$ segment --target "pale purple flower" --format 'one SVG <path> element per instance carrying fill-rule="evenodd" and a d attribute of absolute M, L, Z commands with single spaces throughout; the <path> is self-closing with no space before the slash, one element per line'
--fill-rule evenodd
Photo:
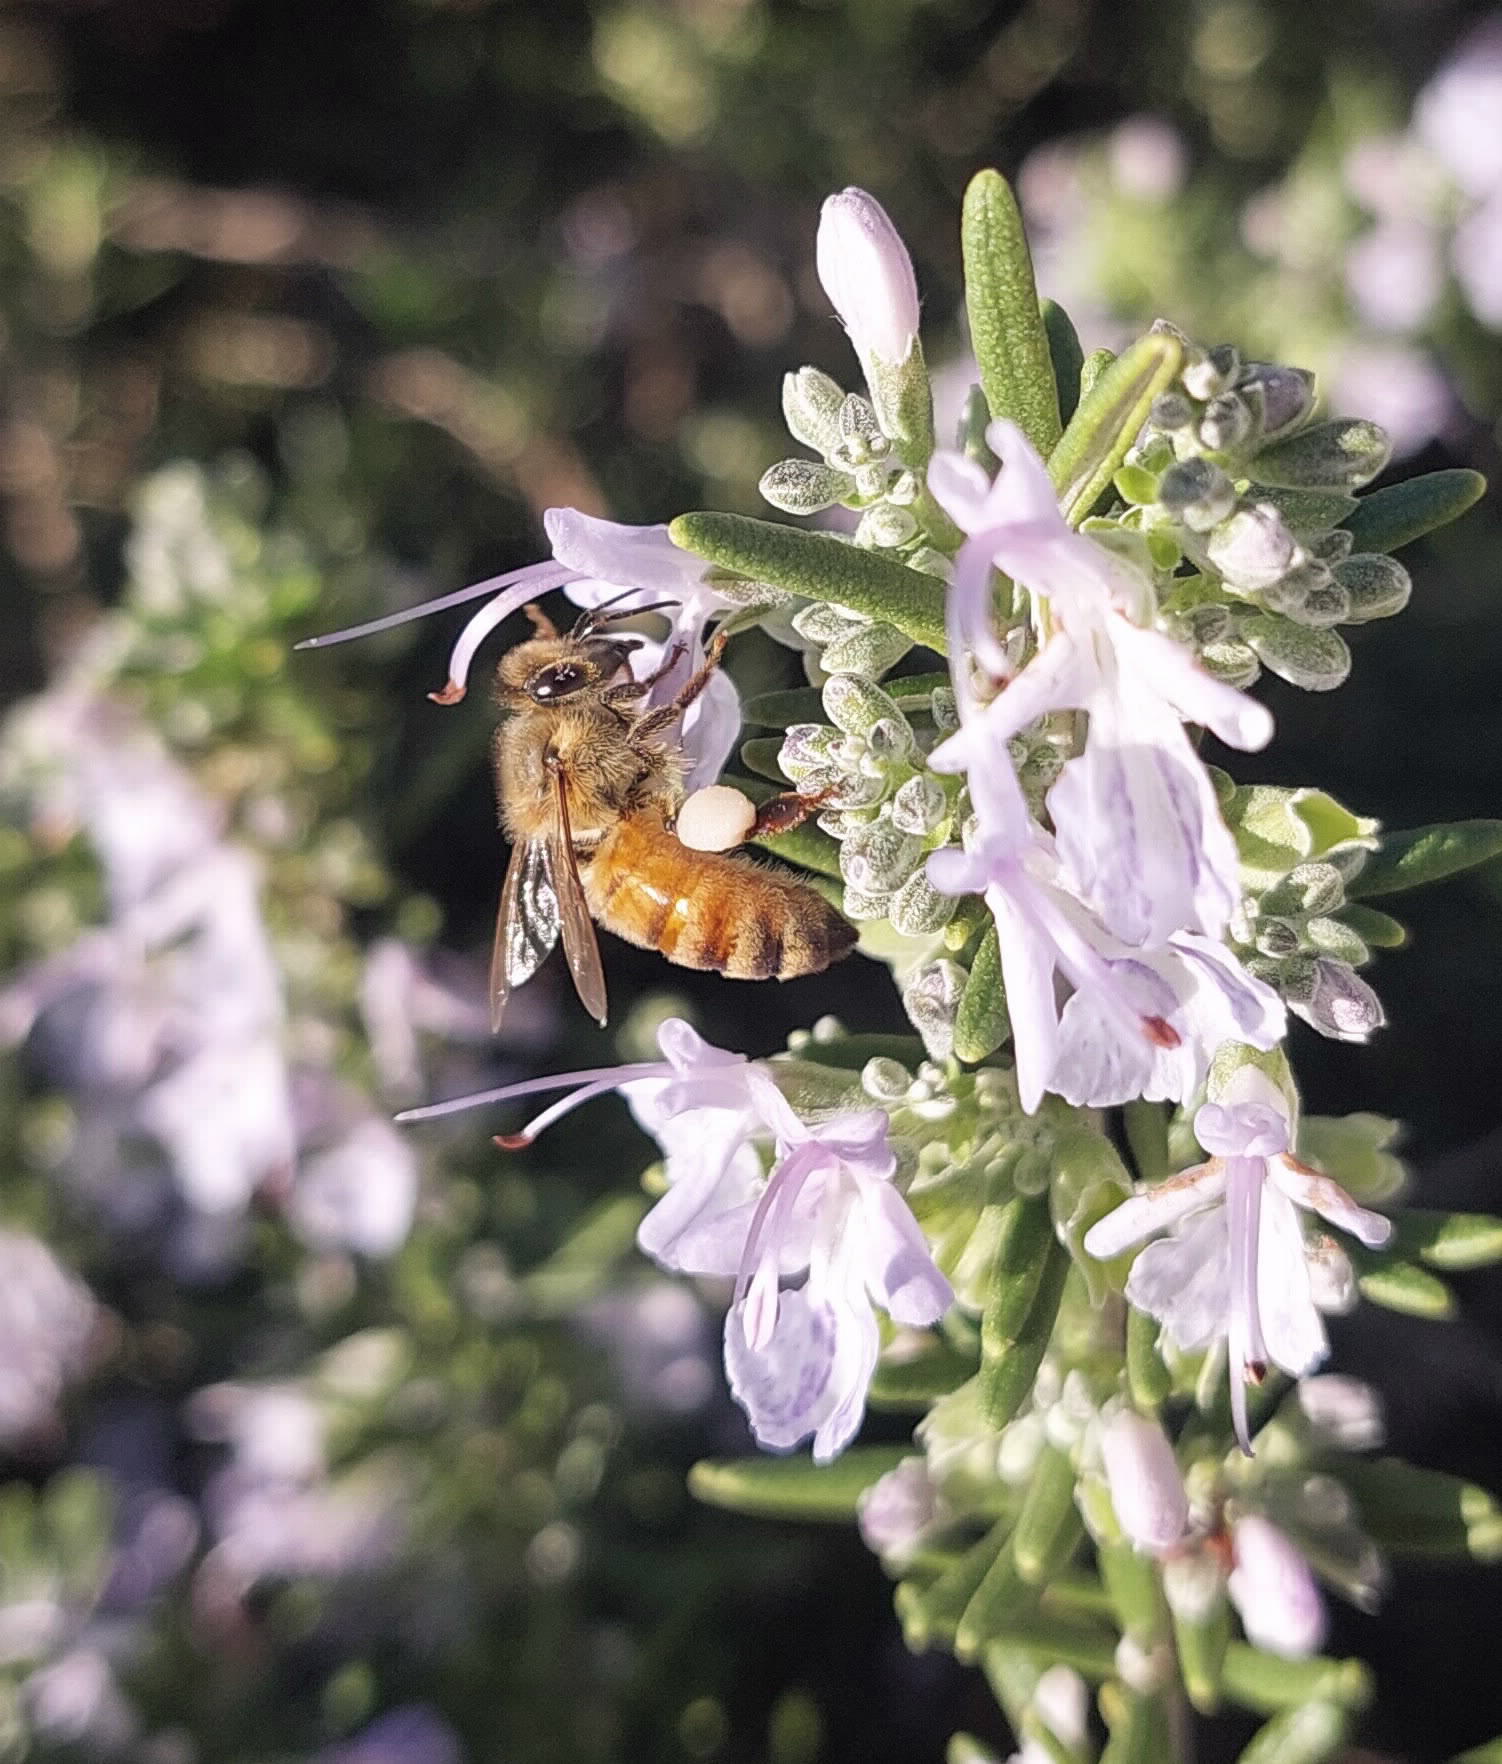
<path fill-rule="evenodd" d="M 0 1443 L 10 1448 L 54 1423 L 59 1402 L 68 1383 L 84 1370 L 99 1314 L 87 1287 L 63 1266 L 40 1239 L 25 1233 L 0 1229 L 0 1340 L 4 1345 L 0 1368 Z"/>
<path fill-rule="evenodd" d="M 1497 125 L 1502 109 L 1502 20 L 1493 15 L 1476 27 L 1425 86 L 1414 108 L 1414 132 L 1445 165 L 1468 195 L 1481 200 L 1502 186 L 1502 132 Z"/>
<path fill-rule="evenodd" d="M 1425 325 L 1444 291 L 1444 268 L 1440 244 L 1435 228 L 1419 218 L 1381 220 L 1346 251 L 1344 270 L 1346 285 L 1360 318 L 1375 330 L 1388 333 L 1409 333 Z"/>
<path fill-rule="evenodd" d="M 1138 1551 L 1161 1557 L 1179 1546 L 1188 1533 L 1190 1513 L 1188 1495 L 1171 1443 L 1158 1423 L 1123 1407 L 1103 1420 L 1098 1439 L 1110 1500 L 1123 1533 Z"/>
<path fill-rule="evenodd" d="M 923 1539 L 953 1515 L 932 1476 L 925 1456 L 908 1456 L 861 1493 L 856 1504 L 860 1533 L 867 1547 L 895 1567 L 905 1566 Z"/>
<path fill-rule="evenodd" d="M 1330 392 L 1331 408 L 1337 413 L 1361 414 L 1376 423 L 1387 433 L 1398 458 L 1412 453 L 1451 426 L 1456 413 L 1455 397 L 1447 379 L 1429 352 L 1402 342 L 1354 339 L 1341 350 L 1333 369 Z"/>
<path fill-rule="evenodd" d="M 912 351 L 919 328 L 919 296 L 911 259 L 898 232 L 881 205 L 867 193 L 853 186 L 827 198 L 822 207 L 816 243 L 817 272 L 825 291 L 847 329 L 863 364 L 872 358 L 890 368 L 903 365 Z"/>
<path fill-rule="evenodd" d="M 1502 330 L 1502 187 L 1460 222 L 1451 244 L 1452 267 L 1472 312 L 1481 323 L 1494 330 Z"/>
<path fill-rule="evenodd" d="M 1231 1535 L 1234 1564 L 1226 1588 L 1239 1613 L 1248 1639 L 1257 1647 L 1292 1659 L 1315 1653 L 1325 1637 L 1327 1622 L 1325 1607 L 1309 1563 L 1288 1535 L 1261 1514 L 1248 1513 L 1233 1521 Z"/>
<path fill-rule="evenodd" d="M 928 859 L 928 878 L 942 893 L 982 893 L 997 923 L 1003 977 L 1011 1021 L 1020 1101 L 1027 1112 L 1035 1111 L 1047 1089 L 1080 1106 L 1105 1107 L 1137 1098 L 1187 1100 L 1203 1080 L 1218 1046 L 1234 1038 L 1266 1050 L 1283 1037 L 1283 1007 L 1270 987 L 1246 974 L 1222 945 L 1202 936 L 1181 932 L 1153 951 L 1132 948 L 1111 935 L 1069 889 L 1052 840 L 1032 821 L 1011 765 L 982 764 L 968 776 L 976 823 L 963 851 L 948 847 Z M 1074 991 L 1060 1008 L 1057 981 L 1062 974 Z"/>
<path fill-rule="evenodd" d="M 1392 1234 L 1389 1220 L 1359 1207 L 1332 1181 L 1291 1156 L 1292 1124 L 1286 1099 L 1267 1076 L 1248 1064 L 1233 1074 L 1219 1100 L 1204 1104 L 1195 1115 L 1195 1135 L 1210 1156 L 1206 1162 L 1138 1191 L 1090 1229 L 1083 1244 L 1090 1255 L 1106 1260 L 1165 1231 L 1137 1255 L 1125 1291 L 1131 1304 L 1158 1319 L 1180 1350 L 1194 1351 L 1226 1338 L 1236 1432 L 1243 1449 L 1250 1454 L 1245 1385 L 1262 1381 L 1270 1362 L 1296 1378 L 1306 1375 L 1327 1356 L 1328 1341 L 1320 1314 L 1299 1210 L 1314 1212 L 1370 1247 L 1380 1247 Z"/>
<path fill-rule="evenodd" d="M 686 1022 L 669 1018 L 658 1031 L 662 1059 L 532 1080 L 402 1115 L 406 1121 L 551 1090 L 570 1091 L 502 1145 L 526 1145 L 552 1122 L 594 1096 L 619 1090 L 666 1154 L 668 1190 L 639 1227 L 638 1240 L 645 1253 L 672 1271 L 734 1278 L 737 1284 L 724 1331 L 727 1375 L 761 1445 L 789 1450 L 812 1432 L 816 1461 L 826 1462 L 847 1444 L 859 1425 L 880 1342 L 873 1306 L 879 1305 L 898 1323 L 921 1327 L 940 1319 L 953 1297 L 911 1212 L 891 1182 L 896 1166 L 885 1113 L 877 1109 L 842 1111 L 815 1123 L 805 1123 L 784 1099 L 767 1067 L 706 1043 Z M 767 1175 L 759 1146 L 771 1140 L 774 1161 Z"/>
<path fill-rule="evenodd" d="M 419 1171 L 409 1143 L 383 1118 L 371 1114 L 356 1123 L 335 1143 L 302 1159 L 287 1205 L 288 1220 L 300 1241 L 319 1252 L 349 1252 L 376 1258 L 390 1257 L 404 1244 L 411 1229 L 417 1198 Z"/>
<path fill-rule="evenodd" d="M 562 507 L 546 510 L 543 523 L 554 557 L 464 588 L 420 605 L 301 643 L 299 648 L 324 647 L 374 633 L 489 595 L 488 603 L 467 622 L 451 653 L 447 685 L 431 697 L 450 705 L 464 698 L 477 649 L 500 624 L 546 592 L 560 588 L 578 605 L 587 609 L 609 604 L 622 614 L 649 608 L 671 611 L 672 631 L 667 645 L 645 645 L 637 653 L 638 677 L 645 678 L 671 645 L 681 648 L 673 667 L 655 682 L 642 708 L 667 705 L 704 658 L 706 623 L 730 605 L 709 580 L 709 566 L 675 545 L 665 525 L 630 526 Z M 729 677 L 718 671 L 701 697 L 685 716 L 680 737 L 689 766 L 684 786 L 689 789 L 714 781 L 739 731 L 739 701 Z"/>
<path fill-rule="evenodd" d="M 976 773 L 1010 767 L 1009 739 L 1053 712 L 1083 709 L 1089 718 L 1085 749 L 1067 763 L 1047 799 L 1068 881 L 1115 935 L 1130 945 L 1157 947 L 1178 931 L 1221 937 L 1241 899 L 1238 858 L 1207 773 L 1184 732 L 1185 720 L 1205 724 L 1230 745 L 1255 750 L 1271 738 L 1272 720 L 1265 708 L 1204 672 L 1187 649 L 1144 623 L 1152 613 L 1152 586 L 1123 560 L 1068 527 L 1043 462 L 1015 424 L 993 423 L 987 438 L 1003 464 L 994 482 L 962 455 L 939 453 L 930 466 L 929 485 L 952 518 L 970 535 L 958 556 L 950 600 L 950 650 L 962 727 L 930 756 L 936 769 Z M 1052 632 L 1035 658 L 983 706 L 970 676 L 970 658 L 997 680 L 1007 679 L 1011 665 L 991 626 L 991 573 L 1001 569 L 1046 604 Z"/>

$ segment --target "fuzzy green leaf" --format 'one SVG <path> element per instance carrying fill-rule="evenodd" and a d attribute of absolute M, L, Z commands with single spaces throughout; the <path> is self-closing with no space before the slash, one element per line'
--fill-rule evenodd
<path fill-rule="evenodd" d="M 1378 490 L 1360 499 L 1354 512 L 1340 524 L 1353 534 L 1354 549 L 1359 552 L 1391 552 L 1428 533 L 1457 519 L 1479 500 L 1486 490 L 1486 478 L 1472 470 L 1452 469 L 1435 472 Z"/>
<path fill-rule="evenodd" d="M 971 340 L 992 418 L 1014 421 L 1046 458 L 1059 439 L 1061 426 L 1049 341 L 1038 299 L 1029 249 L 1018 206 L 1009 185 L 998 171 L 982 170 L 971 181 L 963 200 L 961 236 Z"/>
<path fill-rule="evenodd" d="M 719 567 L 754 580 L 767 582 L 809 599 L 833 603 L 893 625 L 915 642 L 943 652 L 944 646 L 944 588 L 941 582 L 878 552 L 860 548 L 833 536 L 739 515 L 706 511 L 680 515 L 669 527 L 675 544 Z"/>
<path fill-rule="evenodd" d="M 1350 1713 L 1333 1702 L 1316 1699 L 1285 1711 L 1269 1720 L 1238 1756 L 1237 1764 L 1323 1764 L 1343 1748 L 1351 1726 Z"/>
<path fill-rule="evenodd" d="M 1172 334 L 1156 332 L 1143 336 L 1104 369 L 1082 397 L 1068 427 L 1047 461 L 1066 518 L 1076 527 L 1087 517 L 1110 483 L 1141 430 L 1155 398 L 1174 380 L 1182 364 L 1182 345 Z"/>
<path fill-rule="evenodd" d="M 1067 312 L 1055 301 L 1044 299 L 1041 308 L 1054 375 L 1060 421 L 1067 426 L 1079 402 L 1085 360 L 1079 337 Z"/>
<path fill-rule="evenodd" d="M 742 705 L 742 723 L 785 729 L 796 724 L 821 723 L 826 721 L 820 688 L 810 686 L 762 693 L 746 699 Z"/>
<path fill-rule="evenodd" d="M 902 1359 L 883 1359 L 879 1363 L 868 1394 L 869 1405 L 874 1409 L 924 1410 L 937 1398 L 953 1391 L 975 1373 L 975 1362 L 942 1336 L 929 1335 L 915 1352 L 907 1352 Z"/>
<path fill-rule="evenodd" d="M 1383 949 L 1397 949 L 1405 946 L 1408 939 L 1408 929 L 1399 921 L 1375 908 L 1355 903 L 1347 903 L 1336 916 L 1370 948 Z"/>
<path fill-rule="evenodd" d="M 1227 1696 L 1255 1713 L 1270 1714 L 1297 1707 L 1316 1697 L 1358 1712 L 1369 1704 L 1374 1688 L 1371 1674 L 1363 1662 L 1354 1659 L 1336 1660 L 1326 1657 L 1287 1659 L 1267 1654 L 1246 1643 L 1233 1641 L 1227 1648 L 1223 1668 L 1223 1688 Z"/>
<path fill-rule="evenodd" d="M 1372 1302 L 1404 1314 L 1432 1320 L 1447 1320 L 1455 1314 L 1454 1295 L 1444 1281 L 1414 1263 L 1380 1257 L 1357 1246 L 1352 1251 L 1352 1258 L 1359 1271 L 1358 1285 L 1363 1296 Z"/>
<path fill-rule="evenodd" d="M 913 1452 L 910 1445 L 854 1447 L 828 1466 L 818 1468 L 805 1458 L 759 1456 L 734 1460 L 703 1460 L 691 1467 L 688 1479 L 689 1492 L 707 1504 L 754 1516 L 843 1523 L 853 1520 L 859 1495 Z"/>
<path fill-rule="evenodd" d="M 1447 1271 L 1463 1271 L 1502 1262 L 1502 1217 L 1478 1213 L 1460 1213 L 1423 1209 L 1405 1210 L 1397 1220 L 1396 1244 L 1406 1254 L 1415 1254 L 1427 1265 Z"/>
<path fill-rule="evenodd" d="M 1502 1553 L 1502 1514 L 1494 1496 L 1486 1489 L 1457 1477 L 1389 1457 L 1374 1459 L 1352 1458 L 1341 1462 L 1340 1479 L 1349 1490 L 1360 1511 L 1363 1528 L 1380 1548 L 1396 1554 L 1434 1559 L 1470 1558 L 1491 1562 Z"/>
<path fill-rule="evenodd" d="M 1010 1022 L 1001 978 L 999 938 L 993 922 L 983 937 L 974 957 L 955 1021 L 954 1052 L 961 1061 L 976 1062 L 986 1059 L 1004 1043 L 1010 1031 Z"/>
<path fill-rule="evenodd" d="M 1353 898 L 1386 895 L 1427 884 L 1478 866 L 1502 854 L 1502 820 L 1479 819 L 1384 834 L 1359 874 L 1347 884 L 1347 895 Z"/>

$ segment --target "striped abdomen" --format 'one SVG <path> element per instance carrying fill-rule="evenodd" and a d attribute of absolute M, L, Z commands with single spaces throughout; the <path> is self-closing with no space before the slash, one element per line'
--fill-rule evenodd
<path fill-rule="evenodd" d="M 589 855 L 580 854 L 580 871 L 590 911 L 599 924 L 631 943 L 656 950 L 680 966 L 717 971 L 736 979 L 786 979 L 818 972 L 850 952 L 857 933 L 820 894 L 785 870 L 764 867 L 741 855 L 699 852 L 683 847 L 657 814 L 646 810 L 616 824 Z"/>

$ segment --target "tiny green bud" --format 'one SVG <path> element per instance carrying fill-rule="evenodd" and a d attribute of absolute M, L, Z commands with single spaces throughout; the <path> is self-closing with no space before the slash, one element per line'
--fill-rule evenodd
<path fill-rule="evenodd" d="M 880 621 L 868 624 L 854 625 L 828 643 L 821 658 L 822 665 L 833 675 L 849 673 L 875 678 L 885 673 L 912 648 L 911 639 L 891 625 Z"/>
<path fill-rule="evenodd" d="M 890 918 L 893 928 L 904 936 L 921 937 L 934 935 L 943 930 L 955 913 L 958 902 L 956 897 L 939 893 L 929 882 L 925 872 L 920 866 L 894 895 L 891 903 Z"/>
<path fill-rule="evenodd" d="M 864 547 L 880 549 L 894 549 L 910 541 L 917 529 L 917 521 L 908 510 L 884 502 L 866 511 L 862 516 L 855 535 L 855 542 Z"/>
<path fill-rule="evenodd" d="M 901 1062 L 889 1057 L 879 1056 L 868 1060 L 861 1072 L 861 1086 L 865 1093 L 878 1103 L 889 1106 L 901 1102 L 907 1095 L 913 1083 L 913 1076 Z"/>
<path fill-rule="evenodd" d="M 893 822 L 905 832 L 923 838 L 938 828 L 949 813 L 948 797 L 940 784 L 929 773 L 918 773 L 900 786 L 892 799 L 890 812 Z"/>
<path fill-rule="evenodd" d="M 947 1059 L 953 1048 L 955 1022 L 967 976 L 957 964 L 943 958 L 922 965 L 912 973 L 903 991 L 903 1007 L 919 1034 L 930 1057 L 936 1059 Z"/>
<path fill-rule="evenodd" d="M 846 395 L 839 412 L 840 461 L 856 465 L 864 465 L 887 456 L 891 443 L 882 431 L 873 407 L 868 400 L 856 394 Z"/>
<path fill-rule="evenodd" d="M 1148 419 L 1153 428 L 1170 434 L 1190 428 L 1197 415 L 1194 405 L 1181 392 L 1169 391 L 1158 396 L 1151 404 Z"/>
<path fill-rule="evenodd" d="M 867 622 L 864 617 L 832 603 L 824 601 L 814 601 L 802 607 L 792 616 L 790 623 L 797 634 L 812 643 L 824 645 L 833 641 L 851 628 Z"/>
<path fill-rule="evenodd" d="M 1201 458 L 1176 463 L 1164 473 L 1158 488 L 1158 501 L 1194 532 L 1208 532 L 1233 513 L 1237 502 L 1235 487 L 1228 475 L 1212 462 Z"/>
<path fill-rule="evenodd" d="M 1198 433 L 1201 443 L 1209 450 L 1223 452 L 1233 451 L 1249 438 L 1255 425 L 1254 414 L 1243 400 L 1234 394 L 1221 394 L 1208 404 L 1199 424 Z"/>
<path fill-rule="evenodd" d="M 790 433 L 799 441 L 822 455 L 832 452 L 840 440 L 839 415 L 845 396 L 842 388 L 830 376 L 815 368 L 806 366 L 784 376 L 782 396 L 783 413 Z"/>
<path fill-rule="evenodd" d="M 868 735 L 879 721 L 889 721 L 905 729 L 907 725 L 897 704 L 877 685 L 854 674 L 836 673 L 823 686 L 822 699 L 825 711 L 835 725 L 849 735 Z"/>
<path fill-rule="evenodd" d="M 841 874 L 850 886 L 864 893 L 891 893 L 910 878 L 924 854 L 921 841 L 895 827 L 888 818 L 882 817 L 843 842 L 840 849 Z"/>
<path fill-rule="evenodd" d="M 811 515 L 853 496 L 855 489 L 854 479 L 819 462 L 788 458 L 769 467 L 760 480 L 759 489 L 764 499 L 774 507 L 796 516 Z"/>

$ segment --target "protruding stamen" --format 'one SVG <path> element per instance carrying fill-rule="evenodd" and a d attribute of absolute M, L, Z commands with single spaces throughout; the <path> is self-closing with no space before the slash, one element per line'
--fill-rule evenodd
<path fill-rule="evenodd" d="M 550 559 L 477 583 L 443 596 L 355 626 L 302 640 L 293 647 L 298 650 L 329 647 L 395 627 L 503 590 L 513 583 L 524 579 L 531 582 L 534 592 L 543 592 L 573 578 L 576 573 Z"/>

